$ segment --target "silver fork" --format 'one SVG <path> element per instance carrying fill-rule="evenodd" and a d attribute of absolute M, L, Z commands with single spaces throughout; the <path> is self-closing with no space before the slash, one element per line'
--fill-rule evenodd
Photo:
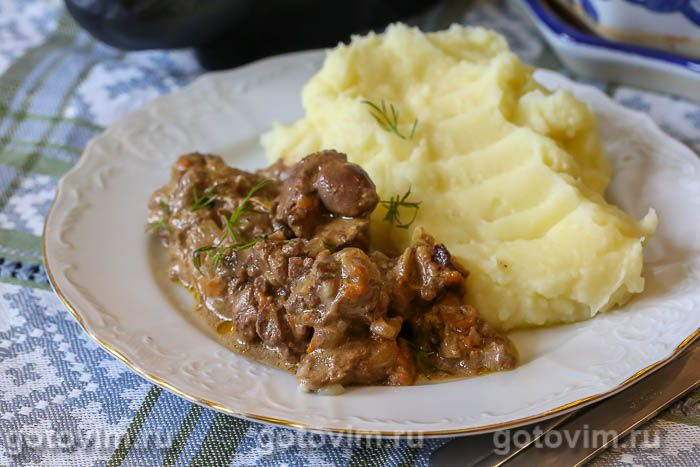
<path fill-rule="evenodd" d="M 673 402 L 700 385 L 700 344 L 691 344 L 688 349 L 662 367 L 626 389 L 595 405 L 524 427 L 511 429 L 507 432 L 500 432 L 460 438 L 448 443 L 434 452 L 430 460 L 431 467 L 474 466 L 485 467 L 489 466 L 570 465 L 581 465 L 656 415 Z M 572 433 L 602 429 L 611 434 L 598 445 L 587 445 L 578 442 L 571 446 L 562 443 L 556 446 L 549 446 L 536 442 L 553 430 Z M 506 440 L 523 439 L 527 442 L 505 446 L 495 443 L 501 433 Z M 525 430 L 516 437 L 511 435 L 518 430 Z"/>

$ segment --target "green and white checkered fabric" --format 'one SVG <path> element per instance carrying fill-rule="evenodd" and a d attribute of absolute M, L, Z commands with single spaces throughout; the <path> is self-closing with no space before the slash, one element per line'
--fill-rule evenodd
<path fill-rule="evenodd" d="M 150 99 L 182 87 L 202 72 L 189 51 L 124 53 L 96 42 L 77 28 L 58 0 L 0 0 L 0 465 L 344 465 L 427 465 L 430 454 L 447 440 L 405 441 L 362 441 L 316 435 L 247 422 L 196 406 L 139 378 L 89 339 L 50 290 L 41 257 L 40 242 L 44 217 L 52 200 L 58 179 L 77 161 L 85 144 L 111 122 Z M 696 392 L 649 424 L 648 428 L 658 435 L 659 445 L 648 449 L 621 446 L 601 456 L 595 463 L 603 465 L 656 464 L 700 465 L 700 392 Z M 413 21 L 427 29 L 443 28 L 453 22 L 476 23 L 495 28 L 507 36 L 512 46 L 526 61 L 559 69 L 559 64 L 539 37 L 508 2 L 449 2 Z M 700 105 L 668 97 L 595 82 L 622 104 L 647 112 L 669 132 L 700 151 Z"/>

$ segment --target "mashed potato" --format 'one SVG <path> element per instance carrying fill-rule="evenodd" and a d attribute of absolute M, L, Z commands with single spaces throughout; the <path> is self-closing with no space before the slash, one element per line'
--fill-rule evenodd
<path fill-rule="evenodd" d="M 500 35 L 484 29 L 456 27 L 429 35 L 403 25 L 393 25 L 383 34 L 354 38 L 350 45 L 340 45 L 329 53 L 321 70 L 304 88 L 302 98 L 306 116 L 290 126 L 278 125 L 261 139 L 270 159 L 284 157 L 295 160 L 320 149 L 335 148 L 369 171 L 383 199 L 412 190 L 411 200 L 422 201 L 414 227 L 420 225 L 445 244 L 470 269 L 467 300 L 476 306 L 484 317 L 502 329 L 509 329 L 581 320 L 621 304 L 645 288 L 642 273 L 644 239 L 653 234 L 657 223 L 653 210 L 639 223 L 604 200 L 603 194 L 612 174 L 596 132 L 594 117 L 588 107 L 564 91 L 547 92 L 532 79 L 532 68 L 520 62 Z M 397 129 L 404 138 L 379 126 L 362 100 L 394 105 L 399 113 Z M 377 231 L 373 232 L 380 248 L 396 243 L 403 247 L 412 233 L 375 220 Z M 373 215 L 382 218 L 385 212 L 381 206 Z M 417 118 L 415 134 L 410 138 L 412 124 Z"/>

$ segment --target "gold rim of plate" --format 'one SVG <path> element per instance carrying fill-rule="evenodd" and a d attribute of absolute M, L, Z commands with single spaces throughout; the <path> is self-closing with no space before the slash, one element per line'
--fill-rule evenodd
<path fill-rule="evenodd" d="M 60 182 L 56 194 L 45 219 L 42 236 L 42 256 L 49 281 L 53 290 L 81 327 L 92 339 L 136 373 L 151 382 L 194 403 L 211 408 L 219 412 L 240 418 L 286 427 L 331 434 L 408 438 L 418 436 L 430 437 L 484 433 L 535 423 L 595 402 L 621 391 L 672 360 L 700 336 L 700 327 L 684 339 L 669 356 L 654 363 L 639 371 L 611 390 L 576 400 L 539 414 L 502 423 L 459 429 L 428 431 L 400 431 L 358 430 L 329 427 L 320 427 L 298 422 L 251 413 L 237 412 L 220 404 L 188 393 L 155 376 L 140 368 L 120 352 L 88 329 L 78 311 L 61 291 L 52 272 L 46 251 L 47 225 L 62 187 Z"/>

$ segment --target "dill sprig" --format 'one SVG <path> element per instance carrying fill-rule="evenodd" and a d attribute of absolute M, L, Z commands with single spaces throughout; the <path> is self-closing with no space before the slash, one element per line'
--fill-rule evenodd
<path fill-rule="evenodd" d="M 233 211 L 228 218 L 223 218 L 224 224 L 223 234 L 215 244 L 198 248 L 193 251 L 193 264 L 197 270 L 201 273 L 202 253 L 206 253 L 206 256 L 216 268 L 221 263 L 223 257 L 232 253 L 244 250 L 253 246 L 259 242 L 267 239 L 267 235 L 260 236 L 250 241 L 243 241 L 243 237 L 239 229 L 239 224 L 242 217 L 249 209 L 249 203 L 251 198 L 260 190 L 271 183 L 272 181 L 268 179 L 264 179 L 253 186 L 246 195 L 238 206 Z M 228 238 L 233 244 L 222 245 Z"/>
<path fill-rule="evenodd" d="M 215 193 L 218 186 L 214 185 L 205 190 L 201 195 L 199 195 L 195 186 L 192 191 L 194 202 L 190 208 L 191 211 L 193 212 L 197 211 L 201 209 L 207 209 L 212 207 L 214 203 L 216 198 Z"/>
<path fill-rule="evenodd" d="M 267 239 L 268 235 L 263 235 L 250 241 L 243 243 L 223 246 L 219 245 L 210 245 L 199 248 L 193 251 L 193 264 L 197 270 L 201 273 L 201 255 L 206 252 L 206 258 L 210 260 L 213 266 L 218 267 L 225 256 L 229 255 L 234 252 L 242 251 L 251 247 L 258 243 Z"/>
<path fill-rule="evenodd" d="M 406 201 L 412 192 L 410 186 L 406 193 L 402 195 L 397 194 L 393 196 L 388 200 L 380 200 L 380 205 L 388 209 L 383 219 L 384 220 L 389 222 L 398 228 L 408 229 L 415 220 L 416 219 L 421 202 Z M 401 222 L 400 211 L 401 208 L 413 209 L 413 215 L 409 222 Z"/>
<path fill-rule="evenodd" d="M 426 350 L 414 342 L 409 340 L 409 345 L 414 353 L 414 359 L 417 370 L 429 379 L 430 379 L 430 373 L 441 372 L 440 368 L 432 362 L 431 357 L 436 354 L 434 351 Z"/>
<path fill-rule="evenodd" d="M 147 230 L 152 231 L 164 230 L 172 234 L 173 232 L 172 228 L 170 227 L 168 223 L 170 216 L 170 211 L 168 205 L 163 201 L 159 201 L 159 207 L 163 214 L 163 219 L 149 223 L 147 229 Z"/>
<path fill-rule="evenodd" d="M 388 110 L 384 100 L 381 101 L 381 107 L 367 99 L 360 102 L 370 107 L 370 114 L 384 130 L 395 134 L 402 139 L 412 139 L 415 133 L 418 122 L 417 117 L 413 122 L 408 137 L 401 132 L 399 128 L 399 110 L 390 102 Z"/>
<path fill-rule="evenodd" d="M 194 250 L 192 254 L 193 256 L 193 264 L 196 270 L 201 273 L 201 254 L 207 252 L 208 256 L 210 251 L 218 247 L 211 245 L 207 246 L 201 247 Z"/>
<path fill-rule="evenodd" d="M 266 186 L 270 184 L 273 181 L 269 179 L 264 179 L 253 186 L 246 195 L 241 202 L 226 220 L 224 228 L 225 233 L 235 242 L 239 242 L 241 238 L 240 234 L 238 231 L 238 225 L 242 216 L 248 211 L 250 199 L 259 191 Z"/>

